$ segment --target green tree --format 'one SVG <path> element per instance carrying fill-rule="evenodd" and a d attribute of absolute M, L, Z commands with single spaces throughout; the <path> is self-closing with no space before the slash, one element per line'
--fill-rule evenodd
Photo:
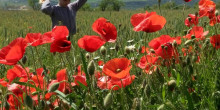
<path fill-rule="evenodd" d="M 99 5 L 100 9 L 103 11 L 104 11 L 108 8 L 106 7 L 110 7 L 110 9 L 113 9 L 115 11 L 119 11 L 120 10 L 123 5 L 124 7 L 124 2 L 123 2 L 119 0 L 102 0 L 100 4 Z"/>
<path fill-rule="evenodd" d="M 39 5 L 38 0 L 28 0 L 28 3 L 30 7 L 34 10 L 39 10 L 40 8 L 40 3 Z"/>
<path fill-rule="evenodd" d="M 80 8 L 80 10 L 85 11 L 91 11 L 92 9 L 90 4 L 89 3 L 85 3 L 83 6 L 83 7 Z"/>

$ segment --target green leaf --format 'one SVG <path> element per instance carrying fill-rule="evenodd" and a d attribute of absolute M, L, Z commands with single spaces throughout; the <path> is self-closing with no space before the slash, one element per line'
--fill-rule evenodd
<path fill-rule="evenodd" d="M 162 92 L 162 96 L 164 103 L 165 101 L 165 97 L 166 93 L 165 89 L 165 85 L 163 85 Z"/>
<path fill-rule="evenodd" d="M 87 90 L 87 86 L 86 86 L 80 82 L 78 80 L 77 82 L 80 86 L 81 87 L 86 90 Z"/>
<path fill-rule="evenodd" d="M 177 73 L 177 78 L 176 83 L 177 81 L 177 87 L 179 87 L 180 81 L 180 75 L 181 74 Z"/>
<path fill-rule="evenodd" d="M 64 102 L 70 105 L 72 105 L 70 106 L 76 110 L 77 108 L 76 104 L 72 102 L 70 103 L 69 99 L 67 99 L 66 95 L 60 91 L 59 90 L 53 91 L 58 94 L 56 95 Z"/>

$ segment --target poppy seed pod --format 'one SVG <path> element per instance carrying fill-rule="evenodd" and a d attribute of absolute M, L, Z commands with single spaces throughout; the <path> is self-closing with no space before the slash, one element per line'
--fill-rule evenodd
<path fill-rule="evenodd" d="M 52 92 L 56 91 L 59 87 L 60 83 L 59 82 L 55 82 L 57 83 L 52 84 L 49 88 L 48 92 Z"/>
<path fill-rule="evenodd" d="M 168 89 L 171 91 L 173 91 L 176 86 L 176 81 L 174 80 L 170 80 L 168 83 Z"/>
<path fill-rule="evenodd" d="M 100 52 L 102 55 L 106 55 L 107 51 L 105 47 L 103 46 L 101 46 L 100 51 Z"/>
<path fill-rule="evenodd" d="M 190 22 L 192 19 L 191 17 L 187 17 L 187 18 Z"/>
<path fill-rule="evenodd" d="M 163 45 L 161 45 L 161 47 L 163 50 L 165 46 Z"/>
<path fill-rule="evenodd" d="M 87 70 L 90 75 L 92 76 L 95 72 L 95 64 L 93 60 L 91 60 L 88 65 L 88 66 Z"/>
<path fill-rule="evenodd" d="M 22 63 L 25 64 L 26 64 L 27 58 L 27 56 L 25 54 L 22 58 Z"/>
<path fill-rule="evenodd" d="M 90 58 L 90 54 L 88 53 L 86 53 L 86 58 L 89 59 Z"/>
<path fill-rule="evenodd" d="M 150 49 L 151 54 L 152 53 L 155 53 L 155 50 L 154 49 Z"/>
<path fill-rule="evenodd" d="M 24 101 L 27 106 L 32 109 L 33 107 L 33 99 L 28 95 L 27 94 Z"/>
<path fill-rule="evenodd" d="M 197 36 L 193 35 L 192 34 L 191 39 L 195 39 L 196 37 Z"/>
<path fill-rule="evenodd" d="M 112 92 L 108 93 L 106 97 L 104 99 L 104 106 L 105 108 L 109 108 L 111 105 L 113 101 L 112 100 L 112 93 L 110 93 Z"/>

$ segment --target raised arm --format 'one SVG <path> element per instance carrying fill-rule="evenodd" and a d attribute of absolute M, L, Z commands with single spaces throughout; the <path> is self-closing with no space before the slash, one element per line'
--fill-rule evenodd
<path fill-rule="evenodd" d="M 52 15 L 53 9 L 52 4 L 51 6 L 50 0 L 45 0 L 42 5 L 41 7 L 41 11 L 46 14 L 48 15 Z"/>
<path fill-rule="evenodd" d="M 70 3 L 70 5 L 72 8 L 72 9 L 77 11 L 78 10 L 88 1 L 86 0 L 77 0 L 77 1 Z"/>

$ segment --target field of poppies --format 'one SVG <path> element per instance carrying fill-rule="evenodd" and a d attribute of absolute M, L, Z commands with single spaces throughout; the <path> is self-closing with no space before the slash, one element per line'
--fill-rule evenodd
<path fill-rule="evenodd" d="M 57 26 L 51 30 L 51 23 L 49 17 L 38 11 L 0 11 L 0 39 L 1 43 L 0 48 L 0 110 L 21 110 L 25 109 L 46 110 L 79 110 L 77 109 L 86 110 L 151 110 L 198 110 L 220 110 L 220 54 L 219 50 L 220 46 L 220 18 L 215 3 L 210 0 L 200 0 L 197 9 L 167 10 L 144 10 L 128 11 L 124 10 L 119 12 L 78 12 L 77 21 L 77 32 L 74 36 L 70 36 L 67 28 L 61 25 Z M 189 3 L 192 0 L 184 0 Z"/>

